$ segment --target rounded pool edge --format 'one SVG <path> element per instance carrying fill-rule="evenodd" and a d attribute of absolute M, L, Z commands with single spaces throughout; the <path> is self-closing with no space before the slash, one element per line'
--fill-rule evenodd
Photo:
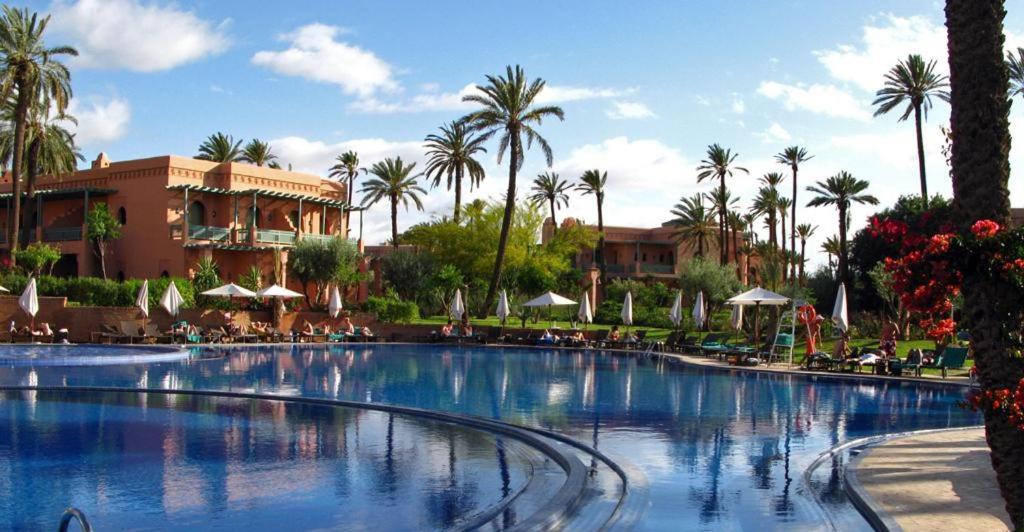
<path fill-rule="evenodd" d="M 0 344 L 0 366 L 15 367 L 44 367 L 62 366 L 66 367 L 87 366 L 100 366 L 173 362 L 187 359 L 191 354 L 187 348 L 174 345 L 114 345 L 92 344 Z M 20 351 L 21 355 L 15 355 L 11 353 Z"/>

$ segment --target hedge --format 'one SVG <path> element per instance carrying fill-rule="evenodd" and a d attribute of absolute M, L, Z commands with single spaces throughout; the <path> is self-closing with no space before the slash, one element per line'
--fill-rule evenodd
<path fill-rule="evenodd" d="M 37 278 L 37 292 L 39 296 L 67 297 L 69 304 L 84 306 L 125 307 L 133 306 L 143 280 L 135 279 L 119 282 L 92 277 L 73 277 L 69 278 L 41 276 Z M 159 303 L 159 299 L 172 279 L 183 299 L 183 307 L 187 308 L 195 306 L 194 290 L 190 281 L 179 278 L 158 278 L 149 280 L 149 293 L 150 307 L 155 308 Z M 27 284 L 28 278 L 24 275 L 14 273 L 0 274 L 0 284 L 16 295 L 22 292 Z"/>

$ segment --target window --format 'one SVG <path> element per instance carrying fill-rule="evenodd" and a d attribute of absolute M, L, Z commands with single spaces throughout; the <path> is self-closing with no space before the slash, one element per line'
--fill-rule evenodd
<path fill-rule="evenodd" d="M 117 275 L 116 277 L 118 282 L 124 282 L 125 280 L 125 275 L 123 271 L 118 271 Z"/>
<path fill-rule="evenodd" d="M 167 270 L 163 270 L 160 275 L 161 278 L 169 278 L 170 276 L 168 271 Z"/>
<path fill-rule="evenodd" d="M 118 220 L 121 225 L 126 225 L 127 223 L 127 217 L 126 210 L 123 206 L 118 209 L 117 217 L 118 215 Z"/>
<path fill-rule="evenodd" d="M 642 257 L 643 262 L 647 262 L 647 254 L 643 252 Z"/>
<path fill-rule="evenodd" d="M 292 210 L 289 214 L 288 218 L 293 228 L 299 228 L 299 214 L 297 210 Z"/>
<path fill-rule="evenodd" d="M 189 206 L 188 215 L 188 224 L 191 226 L 198 226 L 205 225 L 206 216 L 205 215 L 205 205 L 200 201 L 195 201 Z"/>

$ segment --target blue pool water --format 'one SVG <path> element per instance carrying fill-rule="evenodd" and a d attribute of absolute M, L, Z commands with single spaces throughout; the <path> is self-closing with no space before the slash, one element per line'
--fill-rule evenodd
<path fill-rule="evenodd" d="M 397 345 L 333 346 L 297 346 L 197 350 L 194 357 L 184 361 L 93 367 L 0 367 L 0 385 L 77 386 L 211 390 L 345 400 L 407 406 L 483 417 L 554 431 L 596 448 L 622 463 L 641 489 L 633 500 L 641 514 L 636 528 L 654 530 L 819 529 L 831 523 L 842 528 L 865 528 L 841 491 L 842 456 L 826 462 L 808 484 L 803 473 L 820 454 L 842 442 L 883 433 L 978 424 L 980 418 L 955 406 L 964 393 L 959 388 L 891 381 L 881 382 L 720 370 L 603 352 Z M 198 509 L 192 524 L 206 523 L 213 529 L 232 515 L 233 492 L 225 489 L 185 490 Z M 175 499 L 184 496 L 180 485 L 165 480 L 146 486 L 146 497 L 119 499 L 126 511 L 173 513 Z M 52 490 L 64 503 L 88 507 L 99 492 L 117 489 L 117 476 L 103 477 L 92 467 L 84 467 L 80 485 Z M 244 467 L 261 467 L 233 454 L 229 445 L 204 446 L 205 459 L 217 465 L 212 478 L 229 477 L 231 460 L 242 459 Z M 503 475 L 481 464 L 480 494 L 466 507 L 487 506 Z M 25 482 L 23 469 L 8 465 L 0 485 L 4 491 Z M 0 447 L 0 457 L 12 465 L 31 460 L 20 446 Z M 126 449 L 147 436 L 147 430 L 125 432 L 120 443 Z M 594 475 L 593 492 L 608 494 L 608 475 Z M 315 526 L 356 526 L 355 521 L 336 522 L 331 513 Z M 82 445 L 85 463 L 107 444 Z M 308 429 L 314 438 L 335 428 L 329 422 Z M 265 501 L 269 512 L 279 504 L 289 514 L 286 497 Z M 171 458 L 172 450 L 155 449 L 153 457 Z M 493 462 L 494 442 L 482 444 Z M 325 484 L 308 488 L 314 494 L 328 489 Z M 312 521 L 303 521 L 294 528 L 313 528 Z M 28 407 L 13 400 L 13 412 Z M 105 507 L 93 504 L 100 520 Z M 194 424 L 181 413 L 184 428 Z M 14 490 L 16 499 L 27 497 L 22 490 Z M 296 431 L 284 426 L 281 437 Z M 258 520 L 246 528 L 262 528 Z M 410 470 L 413 479 L 424 473 Z M 85 418 L 105 415 L 102 410 Z"/>

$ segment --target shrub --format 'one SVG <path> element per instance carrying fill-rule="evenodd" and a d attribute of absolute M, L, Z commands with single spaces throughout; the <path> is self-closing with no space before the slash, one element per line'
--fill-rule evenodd
<path fill-rule="evenodd" d="M 28 245 L 25 249 L 16 251 L 15 254 L 18 264 L 28 273 L 35 276 L 39 276 L 45 271 L 50 272 L 53 266 L 61 257 L 59 249 L 48 244 L 37 242 Z"/>
<path fill-rule="evenodd" d="M 117 306 L 124 307 L 133 306 L 142 281 L 135 279 L 120 283 L 93 277 L 65 278 L 42 276 L 37 278 L 37 291 L 40 296 L 67 297 L 69 304 L 84 306 Z M 21 293 L 26 285 L 28 278 L 22 274 L 10 273 L 0 277 L 0 283 L 14 294 Z M 159 304 L 159 299 L 172 279 L 158 278 L 149 281 L 149 296 L 151 310 Z M 191 283 L 187 280 L 178 278 L 174 280 L 184 302 L 184 307 L 195 307 L 194 292 Z"/>
<path fill-rule="evenodd" d="M 396 297 L 378 297 L 372 296 L 367 299 L 366 306 L 367 311 L 376 314 L 379 321 L 387 323 L 408 323 L 419 317 L 419 308 L 414 302 L 401 300 Z"/>

